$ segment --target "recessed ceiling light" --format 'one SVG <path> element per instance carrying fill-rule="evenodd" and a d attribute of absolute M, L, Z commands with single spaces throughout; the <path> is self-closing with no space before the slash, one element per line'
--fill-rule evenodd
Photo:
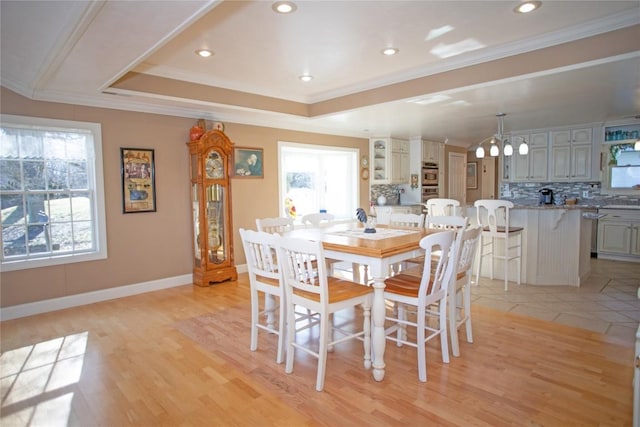
<path fill-rule="evenodd" d="M 313 76 L 309 75 L 302 75 L 298 77 L 300 78 L 299 79 L 304 82 L 308 82 L 312 80 L 313 80 Z"/>
<path fill-rule="evenodd" d="M 274 3 L 273 2 L 272 8 L 275 12 L 283 14 L 286 14 L 294 12 L 297 8 L 297 7 L 293 2 L 287 1 L 279 1 Z"/>
<path fill-rule="evenodd" d="M 384 55 L 391 56 L 396 54 L 400 51 L 398 50 L 400 49 L 389 47 L 384 49 L 380 52 Z"/>
<path fill-rule="evenodd" d="M 213 55 L 213 52 L 209 50 L 205 49 L 200 49 L 195 51 L 196 54 L 204 58 L 205 58 L 209 57 Z"/>
<path fill-rule="evenodd" d="M 541 6 L 542 1 L 526 1 L 516 6 L 518 7 L 514 8 L 514 12 L 519 13 L 528 13 L 533 11 L 537 9 Z"/>

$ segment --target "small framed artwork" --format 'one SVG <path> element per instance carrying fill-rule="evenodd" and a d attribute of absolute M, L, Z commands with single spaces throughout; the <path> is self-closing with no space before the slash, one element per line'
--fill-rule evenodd
<path fill-rule="evenodd" d="M 467 162 L 466 183 L 466 189 L 477 189 L 478 187 L 477 164 L 477 162 Z"/>
<path fill-rule="evenodd" d="M 234 174 L 235 177 L 253 178 L 264 178 L 263 159 L 263 149 L 257 148 L 244 148 L 236 147 L 233 152 Z"/>
<path fill-rule="evenodd" d="M 155 176 L 154 149 L 121 148 L 121 171 L 123 191 L 123 213 L 152 212 L 156 212 Z"/>

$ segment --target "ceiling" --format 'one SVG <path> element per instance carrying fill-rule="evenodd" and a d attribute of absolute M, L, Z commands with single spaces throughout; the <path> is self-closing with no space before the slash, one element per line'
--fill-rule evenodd
<path fill-rule="evenodd" d="M 640 1 L 543 1 L 541 9 L 526 15 L 512 12 L 519 1 L 297 1 L 297 11 L 288 15 L 274 13 L 271 1 L 0 1 L 1 85 L 32 99 L 61 102 L 358 137 L 383 136 L 416 137 L 470 147 L 497 130 L 496 113 L 506 112 L 505 130 L 522 130 L 624 120 L 640 114 Z M 211 49 L 215 55 L 205 59 L 194 54 L 198 48 Z M 391 57 L 380 54 L 384 47 L 398 47 L 399 53 Z M 297 78 L 306 73 L 315 77 L 307 84 Z"/>

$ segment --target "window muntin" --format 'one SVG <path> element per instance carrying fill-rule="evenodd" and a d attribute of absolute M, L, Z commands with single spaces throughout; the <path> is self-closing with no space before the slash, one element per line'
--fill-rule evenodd
<path fill-rule="evenodd" d="M 4 271 L 105 258 L 107 253 L 101 147 L 101 129 L 100 124 L 2 115 L 0 130 L 0 197 L 2 238 L 0 255 Z"/>
<path fill-rule="evenodd" d="M 321 146 L 283 142 L 279 142 L 279 186 L 280 216 L 293 216 L 291 206 L 295 207 L 295 218 L 299 221 L 302 216 L 309 213 L 314 213 L 324 210 L 334 215 L 338 219 L 346 219 L 354 217 L 358 202 L 359 186 L 358 163 L 359 151 L 355 149 Z"/>

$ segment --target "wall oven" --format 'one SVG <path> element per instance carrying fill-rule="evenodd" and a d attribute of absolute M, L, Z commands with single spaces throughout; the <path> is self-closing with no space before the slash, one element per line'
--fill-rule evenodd
<path fill-rule="evenodd" d="M 422 203 L 426 202 L 430 199 L 439 197 L 439 191 L 437 186 L 435 187 L 423 186 L 422 189 Z"/>
<path fill-rule="evenodd" d="M 424 162 L 422 166 L 422 186 L 433 186 L 438 187 L 438 165 L 435 163 Z"/>

